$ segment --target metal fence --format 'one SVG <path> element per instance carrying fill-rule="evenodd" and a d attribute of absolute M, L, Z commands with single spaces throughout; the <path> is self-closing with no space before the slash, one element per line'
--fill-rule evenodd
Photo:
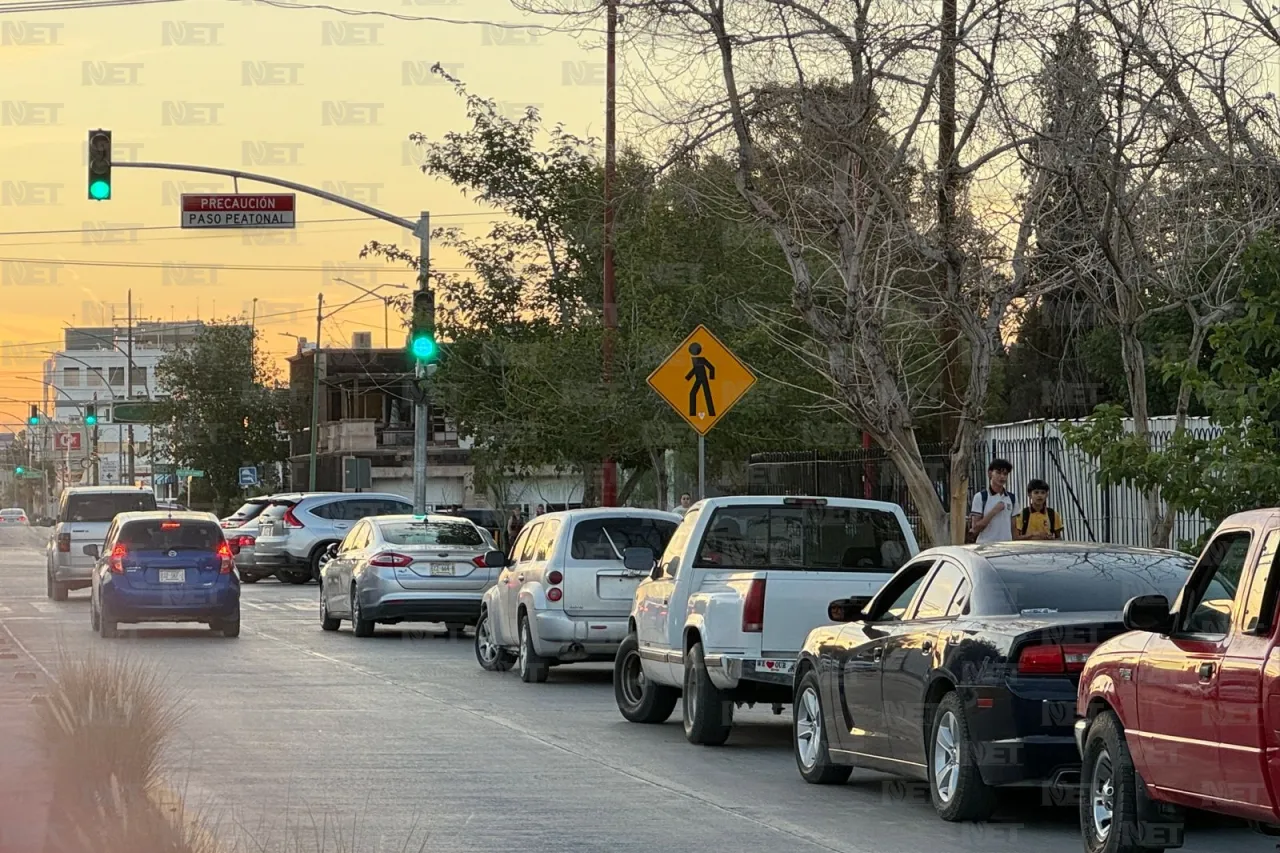
<path fill-rule="evenodd" d="M 1144 493 L 1126 486 L 1099 486 L 1097 461 L 1065 444 L 1057 422 L 1027 421 L 986 427 L 975 451 L 969 486 L 974 494 L 985 486 L 987 466 L 992 459 L 1004 458 L 1014 466 L 1008 489 L 1018 498 L 1018 507 L 1025 506 L 1027 482 L 1041 478 L 1050 485 L 1050 503 L 1063 520 L 1067 540 L 1149 546 Z M 918 537 L 921 533 L 919 513 L 897 468 L 879 447 L 842 453 L 794 452 L 753 454 L 747 464 L 750 494 L 802 494 L 868 498 L 896 503 L 904 508 Z M 945 503 L 949 490 L 949 453 L 945 445 L 921 446 L 926 469 L 938 495 Z M 1213 526 L 1197 513 L 1179 513 L 1174 523 L 1172 544 L 1196 540 Z M 1151 418 L 1152 447 L 1163 448 L 1172 432 L 1173 417 Z M 1209 438 L 1221 432 L 1205 418 L 1189 418 L 1186 427 L 1196 437 Z"/>

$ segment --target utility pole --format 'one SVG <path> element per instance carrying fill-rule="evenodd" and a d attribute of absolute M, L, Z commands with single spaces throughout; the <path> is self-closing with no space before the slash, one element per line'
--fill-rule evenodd
<path fill-rule="evenodd" d="M 99 443 L 99 427 L 96 418 L 93 426 L 91 455 L 92 473 L 92 485 L 100 485 L 100 466 L 98 453 Z M 97 393 L 95 392 L 93 396 L 95 411 L 96 412 Z"/>
<path fill-rule="evenodd" d="M 617 319 L 614 268 L 614 211 L 613 188 L 616 164 L 615 140 L 616 136 L 616 46 L 617 10 L 616 0 L 607 0 L 605 172 L 604 177 L 603 293 L 603 379 L 607 390 L 612 386 L 613 359 Z M 616 464 L 612 456 L 612 434 L 610 429 L 607 434 L 606 456 L 602 466 L 602 505 L 609 508 L 617 504 L 617 475 Z"/>
<path fill-rule="evenodd" d="M 415 397 L 414 429 L 413 488 L 414 515 L 425 515 L 428 470 L 429 422 L 430 417 L 428 395 L 423 386 L 427 371 L 426 366 L 421 359 L 415 359 L 415 381 L 418 391 Z M 416 231 L 419 238 L 418 292 L 430 292 L 429 271 L 430 217 L 428 211 L 422 211 Z"/>
<path fill-rule="evenodd" d="M 309 484 L 308 491 L 313 492 L 317 490 L 317 467 L 320 381 L 320 339 L 322 330 L 323 314 L 323 293 L 318 293 L 317 300 L 316 331 L 315 346 L 313 350 L 313 371 L 309 470 Z"/>
<path fill-rule="evenodd" d="M 957 0 L 942 0 L 939 75 L 937 221 L 943 261 L 940 279 L 941 305 L 948 306 L 958 286 L 960 260 L 955 245 L 955 211 L 957 175 L 954 162 L 956 129 Z M 944 352 L 944 394 L 942 423 L 944 440 L 951 442 L 954 454 L 963 429 L 958 416 L 962 405 L 959 388 L 961 367 L 960 334 L 953 315 L 946 310 L 942 332 Z M 964 544 L 964 527 L 958 521 L 966 516 L 967 481 L 957 482 L 954 469 L 951 473 L 947 508 L 950 524 L 951 544 Z"/>
<path fill-rule="evenodd" d="M 126 400 L 132 401 L 133 391 L 132 378 L 134 373 L 133 350 L 133 336 L 132 293 L 131 288 L 128 292 L 127 323 L 127 359 L 126 374 L 127 378 L 126 391 Z M 128 426 L 128 477 L 130 486 L 136 485 L 134 433 L 134 428 L 132 422 Z"/>

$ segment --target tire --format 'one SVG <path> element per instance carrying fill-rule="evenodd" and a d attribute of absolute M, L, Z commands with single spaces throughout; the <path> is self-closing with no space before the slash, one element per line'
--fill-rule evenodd
<path fill-rule="evenodd" d="M 100 622 L 97 610 L 91 598 L 90 607 L 91 628 L 96 633 L 99 629 L 99 624 Z"/>
<path fill-rule="evenodd" d="M 69 591 L 66 584 L 56 581 L 50 576 L 48 582 L 49 593 L 52 600 L 61 602 L 67 600 Z"/>
<path fill-rule="evenodd" d="M 48 599 L 53 600 L 53 581 L 51 568 L 47 568 L 46 575 L 46 595 Z"/>
<path fill-rule="evenodd" d="M 446 623 L 447 634 L 451 637 L 462 638 L 465 636 L 466 623 Z"/>
<path fill-rule="evenodd" d="M 481 612 L 475 631 L 475 652 L 477 660 L 483 670 L 491 672 L 502 672 L 509 671 L 515 662 L 513 656 L 494 641 L 492 632 L 490 628 L 489 615 L 486 609 Z"/>
<path fill-rule="evenodd" d="M 365 638 L 373 636 L 375 629 L 375 624 L 372 620 L 364 619 L 354 585 L 350 593 L 351 607 L 351 617 L 353 633 L 356 637 Z"/>
<path fill-rule="evenodd" d="M 241 583 L 252 584 L 256 583 L 260 580 L 262 576 L 254 573 L 244 572 L 239 572 Z"/>
<path fill-rule="evenodd" d="M 1141 824 L 1138 816 L 1137 793 L 1138 778 L 1125 739 L 1122 725 L 1114 713 L 1107 711 L 1100 714 L 1090 727 L 1086 738 L 1081 771 L 1080 824 L 1085 850 L 1089 853 L 1157 853 L 1166 847 L 1149 847 L 1139 844 Z M 1101 785 L 1102 802 L 1095 803 L 1095 785 L 1110 777 L 1110 815 L 1107 823 L 1106 785 Z M 1099 824 L 1105 824 L 1105 830 L 1101 832 Z"/>
<path fill-rule="evenodd" d="M 685 735 L 690 743 L 709 746 L 723 745 L 727 740 L 732 729 L 733 702 L 712 683 L 706 669 L 703 647 L 700 641 L 692 647 L 685 661 L 683 701 L 683 716 Z"/>
<path fill-rule="evenodd" d="M 225 638 L 237 638 L 240 634 L 241 623 L 239 614 L 237 613 L 236 617 L 232 620 L 223 621 L 220 626 L 222 633 Z"/>
<path fill-rule="evenodd" d="M 323 542 L 314 547 L 308 559 L 309 568 L 307 575 L 307 580 L 315 580 L 319 582 L 321 578 L 321 573 L 320 571 L 322 559 L 326 551 L 333 542 Z M 303 583 L 308 582 L 304 579 Z"/>
<path fill-rule="evenodd" d="M 816 673 L 809 669 L 802 677 L 793 702 L 793 750 L 801 776 L 809 783 L 825 785 L 846 783 L 850 777 L 853 769 L 850 765 L 838 765 L 831 762 L 825 725 L 825 716 L 822 712 L 821 691 Z"/>
<path fill-rule="evenodd" d="M 337 631 L 341 623 L 341 619 L 330 615 L 327 608 L 327 604 L 324 590 L 322 584 L 320 594 L 320 613 L 322 630 L 332 632 Z"/>
<path fill-rule="evenodd" d="M 296 585 L 304 585 L 312 578 L 307 570 L 286 570 L 282 569 L 276 573 L 281 582 Z"/>
<path fill-rule="evenodd" d="M 638 636 L 631 632 L 621 644 L 615 659 L 614 680 L 615 701 L 624 718 L 633 723 L 650 724 L 664 724 L 670 717 L 681 695 L 677 689 L 651 681 L 645 676 L 639 651 Z"/>
<path fill-rule="evenodd" d="M 534 649 L 529 622 L 526 614 L 522 613 L 519 620 L 520 640 L 519 671 L 521 680 L 526 683 L 545 683 L 549 674 L 549 665 L 547 661 L 539 656 Z"/>
<path fill-rule="evenodd" d="M 111 639 L 118 636 L 118 629 L 117 622 L 113 619 L 110 610 L 104 605 L 99 609 L 98 616 L 98 632 L 100 637 L 104 639 Z"/>
<path fill-rule="evenodd" d="M 952 692 L 945 695 L 936 708 L 930 727 L 930 736 L 926 750 L 931 798 L 935 809 L 942 819 L 952 822 L 984 821 L 991 817 L 996 807 L 995 791 L 983 781 L 975 758 L 973 745 L 960 699 L 956 693 Z"/>

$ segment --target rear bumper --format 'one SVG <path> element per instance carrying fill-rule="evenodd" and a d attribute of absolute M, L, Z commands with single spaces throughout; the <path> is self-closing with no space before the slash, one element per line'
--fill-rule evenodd
<path fill-rule="evenodd" d="M 560 611 L 534 611 L 531 628 L 534 650 L 541 657 L 568 662 L 613 660 L 628 631 L 628 616 L 588 617 L 575 617 Z"/>
<path fill-rule="evenodd" d="M 472 627 L 478 623 L 483 592 L 467 593 L 442 593 L 397 591 L 384 593 L 378 598 L 362 592 L 361 606 L 365 617 L 377 622 L 391 623 L 406 622 L 434 622 L 461 623 Z"/>
<path fill-rule="evenodd" d="M 705 656 L 705 662 L 709 678 L 716 687 L 723 690 L 735 689 L 743 681 L 764 683 L 790 687 L 793 682 L 793 675 L 796 658 L 751 658 L 735 657 L 714 654 Z"/>
<path fill-rule="evenodd" d="M 100 589 L 101 603 L 115 621 L 125 623 L 148 622 L 199 622 L 238 617 L 240 610 L 239 586 L 227 585 L 200 591 L 184 591 L 179 595 L 157 590 L 122 590 L 108 583 Z"/>
<path fill-rule="evenodd" d="M 90 557 L 83 555 L 76 559 L 66 552 L 55 552 L 52 566 L 53 580 L 60 582 L 91 582 L 95 563 Z"/>
<path fill-rule="evenodd" d="M 975 758 L 984 782 L 993 786 L 1058 784 L 1071 785 L 1078 783 L 1081 759 L 1072 734 L 1058 735 L 1041 735 L 981 742 L 975 745 Z"/>

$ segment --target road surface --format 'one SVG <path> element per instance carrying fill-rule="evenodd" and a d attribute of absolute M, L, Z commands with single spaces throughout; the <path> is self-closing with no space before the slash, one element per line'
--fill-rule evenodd
<path fill-rule="evenodd" d="M 102 640 L 90 631 L 86 589 L 57 604 L 45 598 L 43 551 L 0 544 L 0 621 L 44 666 L 54 669 L 60 645 L 73 652 L 95 649 L 132 655 L 166 669 L 190 708 L 170 764 L 172 781 L 224 836 L 242 832 L 265 850 L 283 850 L 289 828 L 343 833 L 350 850 L 353 833 L 361 853 L 412 850 L 489 853 L 764 851 L 871 853 L 1078 853 L 1081 849 L 1073 808 L 1041 808 L 1039 795 L 1011 796 L 994 823 L 950 825 L 936 818 L 921 787 L 861 771 L 846 786 L 818 787 L 802 782 L 792 758 L 788 720 L 765 709 L 744 713 L 727 747 L 703 749 L 685 742 L 677 713 L 664 727 L 628 724 L 615 709 L 609 666 L 585 665 L 555 669 L 546 685 L 524 685 L 514 673 L 489 674 L 477 667 L 471 640 L 448 640 L 441 625 L 406 632 L 381 626 L 372 639 L 355 639 L 346 623 L 338 634 L 320 631 L 316 585 L 290 586 L 270 580 L 243 587 L 242 637 L 226 640 L 206 630 L 167 625 L 127 631 L 117 640 Z M 1187 853 L 1275 851 L 1275 842 L 1213 819 L 1188 831 Z"/>

